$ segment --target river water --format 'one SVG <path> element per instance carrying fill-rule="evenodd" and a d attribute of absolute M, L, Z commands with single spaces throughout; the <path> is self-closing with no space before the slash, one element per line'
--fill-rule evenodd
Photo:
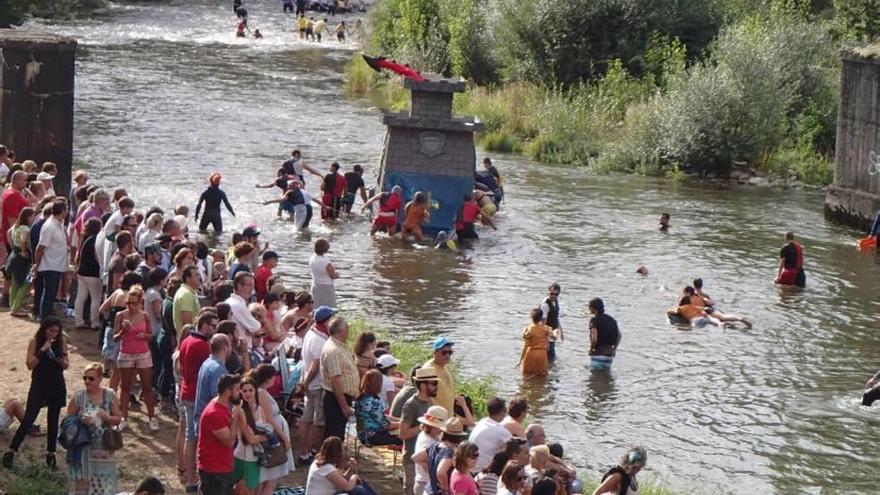
<path fill-rule="evenodd" d="M 596 475 L 612 464 L 625 445 L 642 444 L 650 450 L 647 473 L 677 490 L 701 493 L 876 493 L 880 469 L 875 440 L 880 434 L 877 412 L 858 405 L 862 385 L 880 365 L 876 290 L 880 267 L 873 256 L 855 252 L 855 233 L 824 221 L 820 193 L 688 185 L 635 177 L 596 177 L 574 168 L 537 165 L 517 157 L 497 156 L 496 161 L 506 178 L 507 200 L 498 218 L 499 232 L 484 232 L 477 248 L 455 255 L 401 245 L 400 241 L 368 237 L 368 220 L 358 217 L 329 228 L 316 221 L 312 234 L 330 237 L 332 257 L 343 278 L 337 283 L 340 307 L 409 339 L 422 340 L 444 333 L 458 341 L 456 359 L 465 375 L 493 376 L 502 395 L 524 394 L 532 400 L 534 418 L 546 424 L 549 437 L 566 445 L 567 455 L 582 471 Z M 306 160 L 322 168 L 338 159 L 346 169 L 356 162 L 365 163 L 369 182 L 375 182 L 384 131 L 379 110 L 342 94 L 342 67 L 357 47 L 329 41 L 320 46 L 294 39 L 291 18 L 280 13 L 280 2 L 250 2 L 251 26 L 261 28 L 265 40 L 235 40 L 231 7 L 225 2 L 191 1 L 111 7 L 108 13 L 92 20 L 27 26 L 77 37 L 80 43 L 77 62 L 75 156 L 101 184 L 126 186 L 140 205 L 189 203 L 192 207 L 210 172 L 218 169 L 238 214 L 227 226 L 256 222 L 282 258 L 280 270 L 288 287 L 306 287 L 310 237 L 295 235 L 290 223 L 275 219 L 274 208 L 258 205 L 276 193 L 252 187 L 272 180 L 276 168 L 294 146 L 303 150 Z M 513 366 L 519 354 L 519 333 L 551 280 L 562 284 L 563 323 L 567 336 L 554 371 L 547 381 L 523 383 Z M 755 322 L 754 329 L 684 329 L 668 324 L 663 314 L 678 290 L 698 275 L 706 279 L 706 289 L 724 310 L 749 315 Z M 612 374 L 591 374 L 586 368 L 586 301 L 601 296 L 625 335 Z M 772 285 L 783 230 L 794 229 L 807 251 L 808 290 L 788 293 Z M 658 233 L 655 220 L 661 211 L 673 214 L 670 233 Z M 633 273 L 642 263 L 651 271 L 647 278 Z M 315 193 L 318 182 L 312 177 L 307 187 Z"/>

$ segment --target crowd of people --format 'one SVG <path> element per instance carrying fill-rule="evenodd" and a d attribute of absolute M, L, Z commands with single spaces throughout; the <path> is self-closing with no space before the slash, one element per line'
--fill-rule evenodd
<path fill-rule="evenodd" d="M 293 32 L 298 33 L 300 41 L 307 41 L 319 43 L 323 42 L 325 34 L 332 29 L 338 43 L 345 43 L 348 35 L 362 44 L 365 35 L 361 19 L 356 19 L 353 26 L 346 25 L 346 21 L 342 20 L 333 26 L 329 24 L 329 16 L 318 16 L 318 20 L 313 16 L 306 17 L 307 6 L 305 0 L 296 0 L 296 10 L 293 0 L 284 0 L 282 7 L 283 12 L 295 13 L 296 17 L 294 23 Z M 233 0 L 233 11 L 237 18 L 236 31 L 236 38 L 246 38 L 250 32 L 252 39 L 263 39 L 263 35 L 257 27 L 251 32 L 248 22 L 249 14 L 241 0 Z M 348 9 L 348 2 L 343 0 L 329 0 L 325 3 L 320 2 L 312 2 L 311 9 L 323 12 L 330 16 L 335 16 L 337 8 Z"/>
<path fill-rule="evenodd" d="M 28 345 L 25 362 L 33 377 L 26 403 L 7 397 L 0 412 L 0 430 L 21 422 L 1 461 L 9 469 L 27 436 L 47 435 L 45 464 L 54 470 L 59 437 L 66 446 L 70 494 L 116 493 L 117 471 L 114 453 L 133 421 L 154 432 L 163 428 L 160 411 L 177 422 L 176 457 L 185 492 L 270 494 L 296 466 L 308 466 L 307 494 L 328 495 L 343 492 L 367 495 L 375 492 L 358 474 L 358 461 L 344 458 L 346 438 L 364 445 L 402 448 L 406 495 L 580 493 L 581 487 L 559 444 L 548 443 L 541 424 L 524 424 L 529 406 L 523 399 L 490 399 L 485 411 L 474 411 L 470 399 L 459 394 L 449 368 L 455 343 L 443 336 L 431 343 L 431 359 L 404 375 L 388 344 L 367 331 L 349 339 L 349 323 L 337 314 L 334 282 L 341 276 L 329 258 L 330 241 L 316 238 L 310 263 L 311 285 L 308 291 L 289 291 L 273 273 L 281 259 L 253 224 L 233 234 L 229 249 L 213 249 L 189 227 L 189 207 L 139 209 L 123 187 L 110 190 L 91 184 L 87 171 L 75 171 L 71 187 L 54 183 L 57 168 L 53 163 L 13 162 L 12 152 L 0 145 L 0 161 L 8 171 L 0 205 L 0 239 L 6 255 L 2 301 L 16 317 L 33 319 L 40 325 Z M 430 218 L 430 206 L 420 192 L 404 205 L 401 187 L 369 196 L 360 164 L 343 174 L 334 162 L 327 174 L 304 162 L 296 149 L 270 182 L 256 187 L 281 189 L 278 212 L 289 212 L 299 230 L 309 227 L 314 204 L 325 222 L 351 212 L 359 196 L 365 209 L 379 203 L 370 231 L 394 235 L 400 222 L 402 237 L 425 238 L 421 226 Z M 556 357 L 556 344 L 565 340 L 560 309 L 561 285 L 552 283 L 544 299 L 530 311 L 519 364 L 525 377 L 547 374 Z M 490 224 L 503 199 L 502 178 L 488 158 L 475 176 L 475 190 L 464 201 L 454 229 L 458 242 L 475 237 L 474 222 Z M 600 298 L 589 300 L 590 364 L 593 370 L 609 370 L 621 341 L 621 332 Z M 76 332 L 93 332 L 104 359 L 80 370 L 84 384 L 69 394 L 64 372 L 70 365 L 62 318 L 71 316 Z M 697 278 L 670 312 L 693 324 L 739 322 L 751 326 L 749 319 L 720 312 Z M 222 209 L 236 213 L 221 187 L 222 175 L 214 172 L 192 215 L 200 231 L 223 232 Z M 632 448 L 607 472 L 595 494 L 637 492 L 636 475 L 648 459 L 643 448 Z M 780 253 L 779 284 L 803 285 L 803 250 L 790 232 Z M 312 198 L 305 189 L 306 173 L 321 178 L 321 198 Z M 45 431 L 34 423 L 43 407 L 47 411 Z M 670 216 L 663 214 L 660 230 L 668 232 Z M 33 304 L 29 312 L 24 302 L 32 291 Z"/>

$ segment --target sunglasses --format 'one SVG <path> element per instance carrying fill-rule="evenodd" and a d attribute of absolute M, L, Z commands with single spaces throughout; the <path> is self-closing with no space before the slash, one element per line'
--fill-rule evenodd
<path fill-rule="evenodd" d="M 449 350 L 444 350 L 439 353 L 446 356 L 452 356 L 454 352 L 455 351 Z"/>
<path fill-rule="evenodd" d="M 84 381 L 92 382 L 97 380 L 96 377 L 87 375 L 84 375 L 83 378 Z"/>

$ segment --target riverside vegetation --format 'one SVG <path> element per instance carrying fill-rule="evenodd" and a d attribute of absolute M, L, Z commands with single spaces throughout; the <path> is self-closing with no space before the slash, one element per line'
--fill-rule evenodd
<path fill-rule="evenodd" d="M 462 77 L 470 82 L 467 92 L 455 96 L 456 112 L 475 115 L 486 125 L 479 142 L 488 150 L 523 153 L 534 160 L 587 166 L 598 172 L 618 171 L 675 177 L 727 173 L 733 168 L 746 167 L 816 185 L 831 183 L 837 107 L 840 48 L 868 44 L 880 34 L 880 2 L 873 0 L 604 0 L 590 3 L 582 0 L 378 0 L 370 12 L 368 45 L 364 50 L 401 60 L 422 71 Z M 357 56 L 347 66 L 346 88 L 352 94 L 374 93 L 395 110 L 407 106 L 406 94 L 398 85 L 373 72 Z"/>

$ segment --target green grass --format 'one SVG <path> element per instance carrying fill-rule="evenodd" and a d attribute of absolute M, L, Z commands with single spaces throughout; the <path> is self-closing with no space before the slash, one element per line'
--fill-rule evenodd
<path fill-rule="evenodd" d="M 369 323 L 360 317 L 349 321 L 350 325 L 349 343 L 353 344 L 361 333 L 369 331 L 374 333 L 379 340 L 388 340 L 391 344 L 391 354 L 402 362 L 397 368 L 408 377 L 414 367 L 422 364 L 431 358 L 432 353 L 427 340 L 420 342 L 409 340 L 401 340 L 399 335 L 392 334 L 387 331 Z M 474 409 L 472 413 L 477 420 L 485 415 L 487 401 L 496 396 L 491 377 L 465 378 L 453 364 L 451 370 L 455 380 L 455 392 L 471 397 Z"/>
<path fill-rule="evenodd" d="M 58 495 L 66 492 L 66 477 L 59 471 L 54 472 L 47 469 L 40 460 L 17 456 L 15 468 L 11 472 L 7 471 L 0 477 L 0 487 L 11 495 Z M 58 458 L 60 466 L 64 466 L 63 453 L 59 453 Z M 9 477 L 4 479 L 5 475 Z"/>
<path fill-rule="evenodd" d="M 681 492 L 677 492 L 667 487 L 663 486 L 663 483 L 649 476 L 638 480 L 639 488 L 638 495 L 681 495 Z M 583 485 L 583 493 L 590 494 L 599 486 L 600 482 L 598 479 L 586 478 L 581 478 Z"/>

